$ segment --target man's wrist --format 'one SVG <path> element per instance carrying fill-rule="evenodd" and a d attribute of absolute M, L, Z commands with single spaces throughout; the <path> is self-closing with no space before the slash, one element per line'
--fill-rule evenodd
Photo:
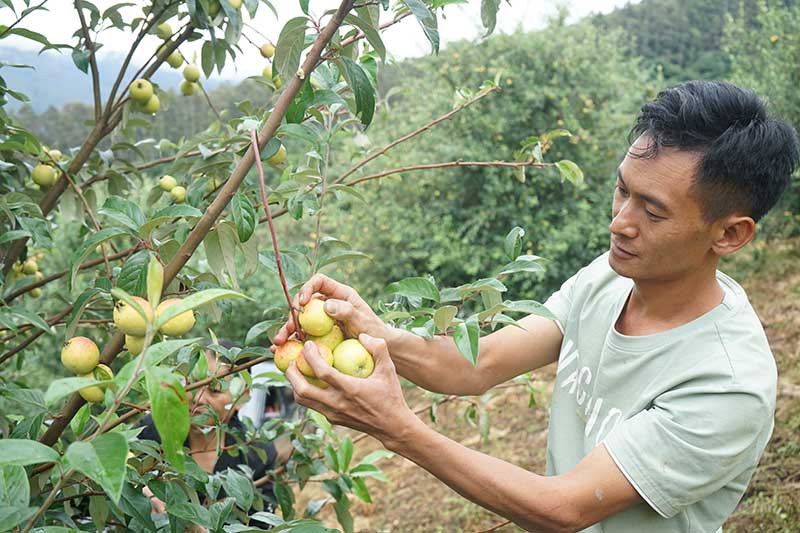
<path fill-rule="evenodd" d="M 410 409 L 406 409 L 404 413 L 401 417 L 394 425 L 395 426 L 383 435 L 380 439 L 383 445 L 386 449 L 402 455 L 404 450 L 408 450 L 414 442 L 416 442 L 420 434 L 428 428 Z"/>
<path fill-rule="evenodd" d="M 387 344 L 387 348 L 391 355 L 393 351 L 399 351 L 404 341 L 403 340 L 405 336 L 408 332 L 399 328 L 388 325 L 386 327 L 385 340 Z"/>

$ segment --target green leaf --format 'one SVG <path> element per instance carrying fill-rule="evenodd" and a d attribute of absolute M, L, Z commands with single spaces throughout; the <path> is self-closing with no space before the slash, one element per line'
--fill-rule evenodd
<path fill-rule="evenodd" d="M 162 209 L 153 215 L 151 219 L 142 224 L 137 230 L 138 235 L 143 238 L 147 238 L 152 230 L 164 223 L 177 218 L 200 218 L 203 214 L 199 209 L 187 204 L 175 204 Z"/>
<path fill-rule="evenodd" d="M 144 215 L 138 205 L 131 201 L 117 196 L 110 196 L 98 211 L 98 213 L 104 215 L 135 232 L 136 232 L 145 221 Z"/>
<path fill-rule="evenodd" d="M 390 284 L 386 287 L 386 291 L 390 293 L 402 296 L 409 297 L 426 298 L 438 302 L 440 297 L 438 289 L 429 279 L 421 277 L 411 277 Z"/>
<path fill-rule="evenodd" d="M 577 187 L 583 183 L 584 177 L 583 171 L 573 162 L 569 160 L 562 160 L 556 163 L 560 173 L 562 181 L 567 180 Z"/>
<path fill-rule="evenodd" d="M 436 16 L 421 0 L 403 0 L 403 1 L 418 21 L 430 43 L 431 43 L 433 53 L 438 54 L 440 41 L 438 29 L 438 24 Z"/>
<path fill-rule="evenodd" d="M 532 300 L 519 300 L 517 301 L 508 301 L 504 302 L 508 311 L 532 314 L 555 320 L 557 318 L 542 304 Z"/>
<path fill-rule="evenodd" d="M 87 306 L 93 301 L 96 296 L 103 294 L 107 294 L 106 291 L 96 287 L 92 287 L 84 291 L 75 301 L 73 305 L 73 309 L 66 321 L 66 327 L 65 338 L 71 338 L 78 325 L 78 320 Z"/>
<path fill-rule="evenodd" d="M 99 484 L 114 503 L 119 503 L 121 495 L 126 472 L 126 461 L 128 450 L 128 444 L 125 435 L 119 432 L 108 432 L 88 442 L 78 441 L 71 444 L 67 450 L 66 456 L 72 466 Z"/>
<path fill-rule="evenodd" d="M 146 386 L 151 404 L 151 410 L 154 423 L 161 439 L 166 460 L 179 472 L 183 472 L 185 468 L 185 455 L 183 449 L 184 442 L 188 435 L 190 426 L 190 418 L 188 401 L 185 390 L 178 378 L 165 368 L 156 367 L 145 369 Z"/>
<path fill-rule="evenodd" d="M 112 383 L 112 380 L 97 380 L 92 377 L 70 377 L 55 380 L 51 382 L 44 396 L 45 404 L 52 406 L 56 402 L 62 398 L 77 391 L 82 388 L 92 385 L 103 385 Z"/>
<path fill-rule="evenodd" d="M 368 42 L 379 55 L 382 61 L 385 62 L 386 50 L 383 42 L 377 29 L 370 21 L 353 14 L 348 14 L 345 18 L 345 22 L 353 25 L 359 28 L 364 34 Z"/>
<path fill-rule="evenodd" d="M 363 478 L 357 477 L 351 480 L 353 484 L 353 491 L 356 496 L 363 501 L 367 503 L 372 503 L 372 500 L 365 482 Z"/>
<path fill-rule="evenodd" d="M 522 246 L 522 241 L 525 234 L 525 230 L 517 225 L 506 235 L 504 242 L 504 251 L 507 257 L 510 261 L 514 261 L 519 256 Z"/>
<path fill-rule="evenodd" d="M 20 317 L 29 322 L 37 328 L 50 335 L 55 335 L 52 329 L 43 318 L 32 312 L 26 309 L 14 306 L 16 307 L 9 308 L 12 314 Z"/>
<path fill-rule="evenodd" d="M 350 436 L 346 436 L 340 445 L 337 451 L 338 464 L 341 472 L 346 472 L 349 467 L 353 452 L 353 443 Z"/>
<path fill-rule="evenodd" d="M 477 361 L 479 350 L 480 329 L 478 324 L 477 317 L 474 315 L 469 317 L 466 321 L 462 322 L 456 326 L 453 334 L 453 338 L 459 351 L 473 366 L 477 366 Z"/>
<path fill-rule="evenodd" d="M 320 257 L 316 270 L 319 270 L 326 266 L 340 261 L 354 259 L 371 259 L 370 256 L 362 252 L 354 250 L 340 250 L 323 255 L 325 256 Z"/>
<path fill-rule="evenodd" d="M 350 470 L 349 475 L 354 478 L 367 477 L 372 477 L 385 482 L 389 480 L 382 471 L 378 467 L 373 464 L 361 464 Z"/>
<path fill-rule="evenodd" d="M 312 146 L 316 146 L 319 141 L 318 134 L 309 126 L 305 124 L 295 124 L 291 123 L 281 125 L 277 130 L 276 135 L 288 135 L 309 142 Z M 277 151 L 280 145 L 280 142 L 276 142 L 275 147 L 271 154 L 267 155 L 267 150 L 266 146 L 263 153 L 265 157 L 269 157 Z"/>
<path fill-rule="evenodd" d="M 0 466 L 11 465 L 25 466 L 35 464 L 50 462 L 57 462 L 59 459 L 59 455 L 55 450 L 36 441 L 24 439 L 2 439 L 0 442 Z"/>
<path fill-rule="evenodd" d="M 433 317 L 434 324 L 436 325 L 438 331 L 445 334 L 450 324 L 455 317 L 458 311 L 458 307 L 447 305 L 449 306 L 444 306 L 436 310 Z"/>
<path fill-rule="evenodd" d="M 337 63 L 343 65 L 343 73 L 354 95 L 355 99 L 356 110 L 354 114 L 359 117 L 364 126 L 369 126 L 373 118 L 375 106 L 375 96 L 374 89 L 367 74 L 359 64 L 346 57 L 342 57 Z"/>
<path fill-rule="evenodd" d="M 150 253 L 146 250 L 141 250 L 126 260 L 121 269 L 117 277 L 116 286 L 133 296 L 146 297 L 147 269 L 150 259 Z"/>
<path fill-rule="evenodd" d="M 485 35 L 486 36 L 490 35 L 494 30 L 496 25 L 496 17 L 500 4 L 500 0 L 482 0 L 481 7 L 481 18 L 483 25 L 487 31 Z"/>
<path fill-rule="evenodd" d="M 285 116 L 287 123 L 294 123 L 298 124 L 302 122 L 305 117 L 306 110 L 312 103 L 314 99 L 314 92 L 308 76 L 307 75 L 300 90 L 287 109 Z"/>
<path fill-rule="evenodd" d="M 306 17 L 295 17 L 286 22 L 279 35 L 278 40 L 275 46 L 275 54 L 273 60 L 273 69 L 277 69 L 278 74 L 280 75 L 284 83 L 288 83 L 295 75 L 300 65 L 300 57 L 304 46 L 306 26 L 308 21 Z"/>
<path fill-rule="evenodd" d="M 75 285 L 79 267 L 90 253 L 93 253 L 96 246 L 111 239 L 125 235 L 129 235 L 129 231 L 116 228 L 107 228 L 91 234 L 73 254 L 70 260 L 71 266 L 71 271 L 68 289 L 72 291 Z"/>
<path fill-rule="evenodd" d="M 503 266 L 497 274 L 497 276 L 507 275 L 512 273 L 521 272 L 542 272 L 546 269 L 540 264 L 541 258 L 533 255 L 521 255 L 514 261 Z"/>
<path fill-rule="evenodd" d="M 192 524 L 198 524 L 204 527 L 209 527 L 210 516 L 208 510 L 200 504 L 196 504 L 187 502 L 181 502 L 167 506 L 167 512 L 172 515 L 187 521 Z"/>
<path fill-rule="evenodd" d="M 387 450 L 379 450 L 372 451 L 360 460 L 359 465 L 372 464 L 380 460 L 384 459 L 388 459 L 394 457 L 394 453 Z"/>
<path fill-rule="evenodd" d="M 0 468 L 0 506 L 20 507 L 25 508 L 28 506 L 30 497 L 30 486 L 27 474 L 25 468 L 20 465 L 5 465 Z M 1 531 L 6 529 L 0 529 Z"/>
<path fill-rule="evenodd" d="M 230 290 L 217 288 L 204 290 L 190 295 L 177 302 L 162 312 L 157 319 L 155 325 L 156 329 L 160 329 L 166 322 L 184 312 L 195 309 L 199 307 L 221 299 L 232 299 L 239 298 L 253 300 L 243 294 Z"/>
<path fill-rule="evenodd" d="M 258 218 L 254 207 L 246 195 L 238 193 L 233 198 L 231 208 L 239 239 L 242 243 L 247 242 L 254 233 L 258 220 Z"/>

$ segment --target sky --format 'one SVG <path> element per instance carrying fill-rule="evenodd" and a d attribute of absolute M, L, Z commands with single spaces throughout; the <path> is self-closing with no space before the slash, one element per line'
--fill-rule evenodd
<path fill-rule="evenodd" d="M 563 4 L 569 5 L 572 20 L 597 12 L 606 13 L 632 2 L 628 0 L 574 0 L 567 2 L 560 0 L 512 0 L 510 5 L 504 0 L 498 13 L 497 32 L 512 32 L 519 28 L 533 30 L 541 28 L 556 11 L 556 6 Z M 21 25 L 47 35 L 51 42 L 75 43 L 72 33 L 79 27 L 79 21 L 71 2 L 66 0 L 48 0 L 49 12 L 37 12 L 28 16 Z M 480 0 L 470 0 L 463 5 L 448 5 L 439 19 L 440 34 L 443 48 L 449 42 L 465 39 L 479 40 L 483 33 L 480 17 Z M 410 17 L 383 32 L 383 39 L 389 52 L 397 60 L 430 54 L 430 46 L 417 22 Z M 244 33 L 259 45 L 265 40 L 259 33 L 275 42 L 283 23 L 291 17 L 302 15 L 298 0 L 271 0 L 278 12 L 278 19 L 264 4 L 260 5 L 255 18 L 251 20 L 245 15 L 246 22 L 255 29 L 245 28 Z M 235 80 L 260 73 L 266 63 L 255 46 L 242 39 L 243 54 L 234 63 L 229 61 L 220 78 Z M 99 40 L 104 46 L 98 53 L 99 57 L 125 54 L 131 39 L 113 28 L 102 33 Z M 147 36 L 140 48 L 141 54 L 134 58 L 134 63 L 146 60 L 161 41 L 155 36 Z M 317 16 L 339 4 L 339 0 L 310 0 L 310 14 Z M 13 37 L 3 41 L 5 45 L 37 50 L 41 47 L 32 41 Z M 187 58 L 196 54 L 199 62 L 199 46 L 189 43 L 180 48 Z M 8 24 L 13 20 L 11 11 L 3 8 L 0 12 L 0 24 Z M 125 16 L 131 16 L 149 2 L 135 2 L 137 7 L 124 8 L 122 12 Z M 95 0 L 94 3 L 101 11 L 121 0 Z M 381 21 L 390 21 L 391 12 L 381 12 Z M 13 0 L 17 9 L 23 8 L 21 0 Z M 177 28 L 177 21 L 173 19 L 173 26 Z"/>

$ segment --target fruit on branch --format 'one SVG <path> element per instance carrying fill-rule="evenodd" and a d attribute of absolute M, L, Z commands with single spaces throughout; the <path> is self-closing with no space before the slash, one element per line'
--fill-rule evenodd
<path fill-rule="evenodd" d="M 267 42 L 260 47 L 260 52 L 263 57 L 268 59 L 273 57 L 275 50 L 274 44 Z"/>
<path fill-rule="evenodd" d="M 181 54 L 176 49 L 167 58 L 167 62 L 172 68 L 176 69 L 180 67 L 183 63 L 183 58 Z"/>
<path fill-rule="evenodd" d="M 286 160 L 287 152 L 284 146 L 282 144 L 275 154 L 274 154 L 265 161 L 269 164 L 273 166 L 282 166 Z"/>
<path fill-rule="evenodd" d="M 213 178 L 206 183 L 205 190 L 206 193 L 211 193 L 215 190 L 221 185 L 221 181 L 217 178 Z"/>
<path fill-rule="evenodd" d="M 37 287 L 35 288 L 34 288 L 29 291 L 29 295 L 33 298 L 38 298 L 42 295 L 42 291 L 41 288 Z"/>
<path fill-rule="evenodd" d="M 59 161 L 63 159 L 63 155 L 61 151 L 57 149 L 51 149 L 47 151 L 47 153 L 49 158 L 55 161 Z"/>
<path fill-rule="evenodd" d="M 156 30 L 156 34 L 160 39 L 165 40 L 169 39 L 173 33 L 170 23 L 164 22 L 157 26 Z"/>
<path fill-rule="evenodd" d="M 200 77 L 200 72 L 197 66 L 192 64 L 189 64 L 184 68 L 183 73 L 184 79 L 189 82 L 194 83 L 198 81 Z"/>
<path fill-rule="evenodd" d="M 142 108 L 142 112 L 149 114 L 155 114 L 160 108 L 160 101 L 157 95 L 153 94 L 150 98 L 144 105 Z"/>
<path fill-rule="evenodd" d="M 38 265 L 34 257 L 32 257 L 27 259 L 24 263 L 22 267 L 22 271 L 27 275 L 32 275 L 38 272 Z"/>
<path fill-rule="evenodd" d="M 126 334 L 125 337 L 125 346 L 130 353 L 135 356 L 139 355 L 141 353 L 144 346 L 144 337 L 140 337 Z"/>
<path fill-rule="evenodd" d="M 175 337 L 183 335 L 192 329 L 195 323 L 195 318 L 192 310 L 188 310 L 175 316 L 160 327 L 160 331 L 164 334 L 170 336 Z M 170 307 L 181 301 L 179 298 L 172 298 L 163 301 L 158 306 L 156 312 L 157 317 Z"/>
<path fill-rule="evenodd" d="M 54 184 L 56 180 L 56 171 L 52 166 L 44 164 L 37 164 L 34 168 L 31 174 L 34 183 L 43 187 L 48 187 Z"/>
<path fill-rule="evenodd" d="M 185 96 L 190 96 L 194 94 L 196 89 L 196 84 L 185 79 L 180 82 L 180 89 L 181 93 Z"/>
<path fill-rule="evenodd" d="M 34 273 L 34 281 L 37 282 L 38 282 L 44 279 L 44 274 L 40 271 L 38 271 Z"/>
<path fill-rule="evenodd" d="M 173 199 L 175 203 L 182 203 L 185 201 L 186 193 L 186 189 L 182 186 L 176 186 L 170 190 L 170 194 Z"/>
<path fill-rule="evenodd" d="M 208 15 L 212 18 L 216 17 L 216 16 L 219 12 L 221 8 L 221 4 L 220 4 L 219 0 L 211 0 L 213 1 L 209 4 L 208 11 Z"/>
<path fill-rule="evenodd" d="M 131 83 L 129 90 L 131 99 L 136 102 L 144 104 L 147 103 L 154 94 L 154 90 L 152 85 L 148 80 L 142 79 L 138 79 Z"/>
<path fill-rule="evenodd" d="M 227 0 L 230 6 L 237 10 L 242 7 L 243 0 Z"/>
<path fill-rule="evenodd" d="M 177 186 L 177 182 L 175 178 L 170 175 L 163 175 L 159 180 L 159 185 L 162 190 L 169 192 Z"/>
<path fill-rule="evenodd" d="M 324 311 L 324 303 L 321 299 L 313 298 L 300 311 L 298 318 L 301 328 L 310 335 L 319 336 L 323 336 L 330 332 L 335 324 L 335 320 Z"/>
<path fill-rule="evenodd" d="M 297 359 L 303 352 L 303 343 L 295 339 L 290 339 L 282 345 L 277 347 L 274 356 L 274 360 L 275 364 L 281 372 L 286 372 L 291 362 Z"/>
<path fill-rule="evenodd" d="M 374 371 L 374 361 L 371 355 L 361 343 L 356 339 L 346 339 L 333 350 L 333 366 L 342 373 L 361 378 L 366 378 Z"/>
<path fill-rule="evenodd" d="M 70 339 L 64 344 L 61 353 L 61 361 L 64 367 L 76 374 L 85 374 L 92 371 L 98 365 L 100 353 L 98 347 L 92 340 L 82 336 L 78 336 Z"/>
<path fill-rule="evenodd" d="M 78 391 L 81 397 L 88 402 L 95 403 L 103 402 L 104 397 L 104 392 L 108 385 L 94 385 L 82 388 Z M 111 380 L 114 376 L 112 371 L 107 365 L 100 363 L 90 372 L 79 376 L 81 377 L 92 378 L 98 380 Z"/>
<path fill-rule="evenodd" d="M 303 352 L 301 352 L 296 361 L 298 370 L 307 377 L 315 378 L 317 377 L 313 369 L 307 361 Z M 333 356 L 332 352 L 328 347 L 318 343 L 315 343 L 323 359 L 331 366 L 333 362 Z"/>
<path fill-rule="evenodd" d="M 123 300 L 118 301 L 115 306 L 113 312 L 113 319 L 116 327 L 125 334 L 141 337 L 145 335 L 147 327 L 147 322 L 153 321 L 153 315 L 151 307 L 148 301 L 135 295 L 132 299 L 142 307 L 145 317 L 142 317 L 133 307 L 129 305 Z"/>
<path fill-rule="evenodd" d="M 325 346 L 332 351 L 345 339 L 342 330 L 338 325 L 334 325 L 327 334 L 320 336 L 309 335 L 309 340 Z"/>
<path fill-rule="evenodd" d="M 276 75 L 273 79 L 273 74 L 272 65 L 268 64 L 262 71 L 262 76 L 272 81 L 276 89 L 280 89 L 282 85 L 282 81 L 279 75 Z"/>

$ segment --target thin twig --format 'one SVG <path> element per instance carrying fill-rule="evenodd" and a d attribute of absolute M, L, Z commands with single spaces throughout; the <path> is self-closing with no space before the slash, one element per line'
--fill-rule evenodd
<path fill-rule="evenodd" d="M 533 167 L 544 168 L 556 165 L 552 163 L 540 163 L 533 161 L 516 162 L 496 161 L 464 161 L 458 160 L 449 162 L 413 165 L 391 169 L 378 173 L 361 177 L 346 184 L 352 186 L 364 182 L 404 172 L 442 168 L 475 166 L 476 167 L 510 167 L 514 168 L 523 167 Z"/>
<path fill-rule="evenodd" d="M 100 79 L 96 61 L 95 48 L 89 33 L 82 7 L 79 4 L 79 0 L 75 0 L 74 5 L 79 17 L 85 45 L 89 52 L 89 60 L 92 76 L 93 95 L 94 105 L 94 116 L 95 122 L 99 122 L 101 118 L 101 111 L 102 105 L 100 89 Z"/>

